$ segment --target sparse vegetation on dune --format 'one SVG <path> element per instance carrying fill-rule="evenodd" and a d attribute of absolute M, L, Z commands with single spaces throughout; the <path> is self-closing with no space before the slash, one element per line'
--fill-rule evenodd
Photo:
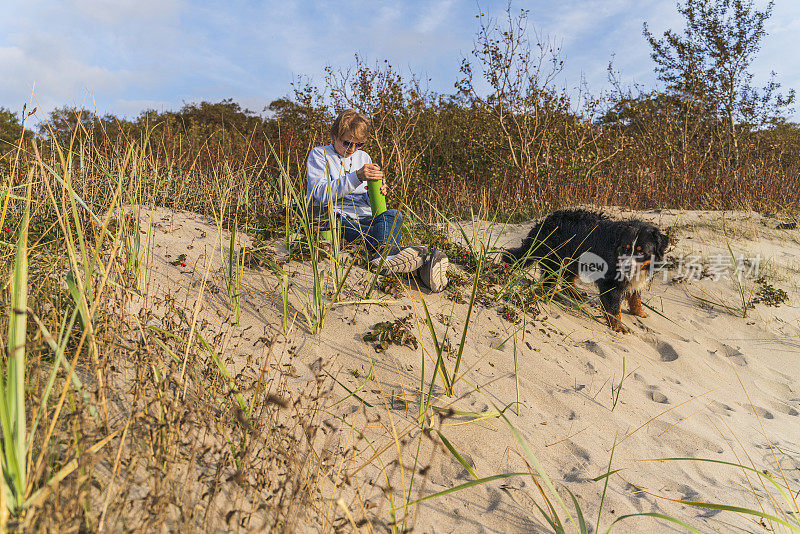
<path fill-rule="evenodd" d="M 495 248 L 501 223 L 468 226 L 445 219 L 412 222 L 406 237 L 446 249 L 456 261 L 451 279 L 463 298 L 450 304 L 451 316 L 430 311 L 424 295 L 417 310 L 378 324 L 366 338 L 385 352 L 392 344 L 418 349 L 422 358 L 414 388 L 401 390 L 381 384 L 372 368 L 348 381 L 334 368 L 313 362 L 306 373 L 293 359 L 302 340 L 325 335 L 325 318 L 339 308 L 406 303 L 405 291 L 418 291 L 413 280 L 363 278 L 363 253 L 349 244 L 321 244 L 314 228 L 294 211 L 300 195 L 286 171 L 271 176 L 270 186 L 255 193 L 249 182 L 252 168 L 228 162 L 204 175 L 201 166 L 192 170 L 213 213 L 184 249 L 156 252 L 157 235 L 175 224 L 152 208 L 158 188 L 177 187 L 156 163 L 162 150 L 145 141 L 110 157 L 81 142 L 81 130 L 76 130 L 71 148 L 37 140 L 11 169 L 2 237 L 6 294 L 15 296 L 2 321 L 7 358 L 6 398 L 13 399 L 2 434 L 10 439 L 4 463 L 9 528 L 36 528 L 223 530 L 363 529 L 404 531 L 415 526 L 421 505 L 482 486 L 527 476 L 541 498 L 531 520 L 555 531 L 588 532 L 587 511 L 599 514 L 594 528 L 615 523 L 619 518 L 603 519 L 602 505 L 577 499 L 570 488 L 553 482 L 515 426 L 507 438 L 520 449 L 515 471 L 474 464 L 451 434 L 449 424 L 499 423 L 511 413 L 520 414 L 527 395 L 517 378 L 513 403 L 474 411 L 457 407 L 464 394 L 474 395 L 471 318 L 496 305 L 509 330 L 496 338 L 500 347 L 513 345 L 514 357 L 536 340 L 524 331 L 536 323 L 546 335 L 563 335 L 540 312 L 540 303 L 558 307 L 571 300 L 565 295 L 544 294 L 534 278 L 493 262 L 486 253 Z M 464 470 L 443 490 L 427 489 L 431 458 L 449 458 Z M 243 320 L 270 301 L 274 318 L 254 342 L 247 341 Z M 163 265 L 194 280 L 191 284 L 158 289 L 153 285 L 159 265 L 153 254 L 165 254 Z M 796 517 L 777 499 L 773 509 L 756 513 L 768 523 L 794 529 Z M 619 413 L 629 381 L 624 373 L 611 378 L 610 410 Z M 351 436 L 354 445 L 333 457 L 326 445 L 332 432 Z M 248 210 L 257 193 L 275 210 L 266 220 Z M 764 482 L 791 499 L 789 482 L 764 475 Z M 598 492 L 616 472 L 610 460 L 605 474 L 597 476 Z M 379 499 L 363 485 L 366 475 L 382 489 Z M 377 430 L 355 420 L 362 410 L 366 421 L 385 421 Z M 661 520 L 690 524 L 662 512 L 645 514 Z M 694 503 L 699 506 L 744 512 L 726 504 Z M 763 280 L 763 300 L 780 293 Z M 258 288 L 244 274 L 262 272 Z M 24 376 L 9 364 L 24 361 Z M 590 318 L 594 313 L 588 304 L 579 305 Z M 27 306 L 19 289 L 28 287 Z M 298 373 L 311 377 L 297 385 Z M 13 436 L 25 427 L 21 443 Z"/>
<path fill-rule="evenodd" d="M 716 100 L 713 84 L 687 87 L 665 62 L 675 88 L 663 93 L 584 98 L 580 109 L 551 84 L 560 61 L 547 45 L 524 42 L 525 15 L 508 18 L 504 31 L 482 20 L 472 61 L 483 65 L 493 92 L 488 98 L 475 94 L 469 61 L 453 98 L 426 93 L 418 79 L 405 78 L 388 65 L 373 67 L 358 58 L 352 72 L 329 71 L 325 89 L 299 85 L 293 99 L 274 100 L 266 120 L 229 101 L 188 105 L 178 112 L 144 113 L 132 122 L 72 109 L 56 110 L 37 135 L 24 131 L 29 118 L 0 110 L 0 272 L 5 309 L 0 318 L 4 371 L 0 399 L 2 489 L 0 493 L 0 530 L 406 532 L 471 512 L 487 524 L 495 511 L 518 531 L 609 532 L 619 521 L 686 528 L 745 528 L 799 533 L 797 449 L 771 440 L 765 421 L 794 422 L 796 390 L 780 371 L 746 384 L 741 379 L 749 356 L 715 337 L 689 358 L 689 337 L 720 317 L 746 330 L 765 312 L 789 314 L 795 296 L 773 275 L 738 279 L 723 291 L 702 278 L 679 298 L 687 278 L 665 278 L 661 293 L 644 304 L 670 333 L 666 337 L 639 320 L 634 350 L 623 349 L 601 324 L 596 300 L 542 286 L 535 275 L 495 261 L 505 223 L 571 204 L 617 205 L 626 208 L 750 208 L 782 215 L 773 226 L 673 220 L 672 229 L 686 238 L 707 231 L 734 265 L 741 240 L 795 232 L 800 188 L 800 129 L 779 119 L 790 98 L 771 96 L 772 114 L 751 115 L 741 99 Z M 383 277 L 365 270 L 365 253 L 358 244 L 323 240 L 303 206 L 303 165 L 308 148 L 326 140 L 330 108 L 320 99 L 323 91 L 335 107 L 356 106 L 375 120 L 370 149 L 394 186 L 391 201 L 407 213 L 404 240 L 445 250 L 451 259 L 450 286 L 441 297 L 423 292 L 414 278 Z M 675 405 L 647 377 L 671 363 L 661 384 L 676 388 L 706 372 L 736 380 L 737 418 L 756 417 L 750 427 L 718 416 L 735 408 L 694 391 Z M 676 428 L 699 412 L 709 416 L 717 441 Z M 787 334 L 791 315 L 782 315 L 774 345 L 796 354 L 798 333 Z M 757 389 L 776 390 L 769 411 L 749 396 Z M 648 36 L 663 62 L 670 44 Z M 685 302 L 704 304 L 703 317 L 695 319 Z M 743 428 L 760 435 L 756 444 L 740 439 Z M 600 445 L 591 454 L 578 445 L 580 438 Z M 639 456 L 621 450 L 635 444 L 647 449 Z M 551 400 L 563 417 L 539 408 Z M 711 468 L 734 472 L 714 480 Z M 743 116 L 719 115 L 740 105 Z M 671 494 L 674 479 L 685 485 Z"/>
<path fill-rule="evenodd" d="M 271 350 L 275 337 L 264 338 L 261 350 L 232 372 L 221 336 L 225 329 L 198 319 L 199 308 L 188 304 L 211 289 L 203 283 L 184 296 L 189 302 L 176 302 L 176 294 L 148 294 L 152 263 L 152 235 L 160 221 L 148 221 L 137 187 L 154 153 L 132 143 L 118 161 L 106 160 L 90 149 L 55 148 L 46 161 L 37 145 L 25 168 L 17 163 L 6 178 L 2 242 L 4 298 L 10 304 L 2 318 L 6 387 L 3 397 L 4 479 L 2 525 L 26 530 L 85 529 L 93 530 L 218 529 L 247 524 L 248 528 L 285 529 L 307 516 L 308 506 L 318 498 L 319 463 L 314 459 L 313 438 L 317 430 L 319 388 L 288 388 L 280 357 Z M 102 180 L 110 195 L 101 199 L 91 194 L 92 179 Z M 218 249 L 205 267 L 215 269 L 222 259 Z M 173 269 L 186 268 L 185 256 L 173 262 Z"/>

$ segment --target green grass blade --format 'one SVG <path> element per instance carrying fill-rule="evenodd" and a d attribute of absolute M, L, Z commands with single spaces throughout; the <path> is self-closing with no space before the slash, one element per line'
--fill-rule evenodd
<path fill-rule="evenodd" d="M 458 379 L 458 372 L 465 345 L 471 316 L 474 306 L 477 293 L 482 266 L 485 254 L 481 253 L 478 260 L 472 292 L 469 303 L 463 331 L 457 355 L 450 387 L 448 393 L 448 394 L 452 394 L 452 387 Z"/>
<path fill-rule="evenodd" d="M 228 383 L 229 390 L 233 393 L 237 403 L 244 413 L 249 415 L 247 404 L 238 389 L 232 377 L 221 359 L 206 341 L 199 332 L 195 331 L 196 336 L 213 360 L 221 374 L 224 376 Z"/>
<path fill-rule="evenodd" d="M 77 192 L 61 177 L 59 172 L 48 165 L 40 159 L 37 163 L 41 165 L 43 168 L 47 169 L 63 188 L 68 190 L 70 194 L 70 198 L 84 209 L 97 224 L 103 228 L 108 237 L 113 239 L 113 235 L 109 232 L 101 220 L 85 202 Z"/>
<path fill-rule="evenodd" d="M 433 321 L 424 298 L 421 298 L 422 303 L 427 322 L 434 345 L 436 356 L 436 366 L 433 373 L 434 377 L 439 372 L 442 378 L 445 388 L 448 392 L 451 388 L 451 386 L 443 357 L 443 349 L 437 338 L 433 325 Z M 432 390 L 433 381 L 430 385 Z"/>
<path fill-rule="evenodd" d="M 592 480 L 596 482 L 607 478 L 616 473 L 624 470 L 624 468 L 619 468 L 621 469 L 617 469 L 609 471 L 592 479 Z"/>
<path fill-rule="evenodd" d="M 496 480 L 504 479 L 517 476 L 531 476 L 532 474 L 528 472 L 512 472 L 514 473 L 509 473 L 494 475 L 470 481 L 436 493 L 425 496 L 408 503 L 408 506 L 410 506 L 466 489 L 475 486 L 487 483 Z"/>
<path fill-rule="evenodd" d="M 46 410 L 47 403 L 59 369 L 63 367 L 68 373 L 70 365 L 64 355 L 68 339 L 78 315 L 78 309 L 74 308 L 68 323 L 65 315 L 61 328 L 58 343 L 54 338 L 39 317 L 32 313 L 32 317 L 37 324 L 46 341 L 55 355 L 53 366 L 40 401 L 40 408 L 32 425 L 29 434 L 28 449 L 33 445 L 33 440 L 38 424 Z M 90 412 L 98 423 L 100 415 L 96 408 L 91 402 L 91 398 L 76 373 L 70 373 L 74 389 L 80 393 Z"/>
<path fill-rule="evenodd" d="M 66 275 L 66 282 L 69 291 L 74 301 L 76 306 L 80 313 L 82 324 L 85 327 L 91 323 L 88 307 L 81 304 L 85 304 L 85 299 L 82 298 L 82 294 L 80 290 L 78 280 L 72 271 L 69 271 Z"/>
<path fill-rule="evenodd" d="M 534 504 L 551 527 L 555 534 L 564 534 L 564 530 L 563 526 L 558 519 L 558 517 L 553 514 L 548 514 L 539 504 L 534 501 Z M 552 506 L 549 500 L 545 495 L 545 499 L 547 502 L 551 511 L 552 511 Z"/>
<path fill-rule="evenodd" d="M 336 406 L 351 397 L 353 397 L 366 406 L 371 408 L 374 406 L 359 396 L 357 393 L 359 391 L 365 386 L 371 377 L 372 373 L 372 369 L 371 367 L 370 372 L 366 378 L 363 383 L 354 390 L 351 390 L 345 385 L 335 377 L 326 370 L 322 369 L 326 374 L 344 389 L 348 392 L 347 396 L 332 404 L 330 407 Z"/>
<path fill-rule="evenodd" d="M 386 250 L 380 254 L 378 264 L 374 270 L 374 272 L 371 277 L 370 283 L 367 290 L 364 294 L 364 298 L 367 299 L 369 298 L 376 286 L 381 271 L 382 271 L 384 263 L 386 259 L 386 254 L 388 251 L 388 246 Z M 394 235 L 395 227 L 397 223 L 397 218 L 393 218 L 393 222 L 388 235 Z"/>
<path fill-rule="evenodd" d="M 602 511 L 608 486 L 609 478 L 612 473 L 611 468 L 614 454 L 617 442 L 617 435 L 615 435 L 615 439 L 612 447 L 606 474 L 594 479 L 595 481 L 604 480 L 604 485 L 596 523 L 596 530 L 599 530 Z M 624 376 L 624 366 L 623 368 L 623 378 Z M 613 472 L 619 471 L 617 470 Z"/>
<path fill-rule="evenodd" d="M 572 492 L 568 488 L 567 491 L 571 498 L 575 509 L 578 520 L 579 529 L 581 534 L 588 534 L 587 526 L 583 514 L 582 510 L 576 498 Z"/>
<path fill-rule="evenodd" d="M 655 512 L 650 512 L 646 513 L 639 513 L 624 515 L 616 519 L 604 532 L 607 534 L 611 531 L 612 527 L 617 523 L 623 520 L 631 517 L 646 516 L 653 517 L 672 522 L 685 528 L 688 530 L 697 534 L 703 534 L 703 532 L 676 518 L 668 515 Z"/>
<path fill-rule="evenodd" d="M 676 322 L 671 319 L 664 314 L 648 304 L 643 302 L 643 305 L 647 308 L 661 317 L 667 320 L 677 326 L 680 326 Z"/>
<path fill-rule="evenodd" d="M 173 350 L 162 341 L 155 337 L 153 339 L 172 359 L 178 363 L 182 363 L 182 359 L 175 354 Z M 164 330 L 154 326 L 150 326 L 149 328 L 151 331 L 155 331 L 160 332 L 164 334 L 170 335 L 170 333 Z"/>
<path fill-rule="evenodd" d="M 794 503 L 794 507 L 799 515 L 800 513 L 794 500 L 774 478 L 768 474 L 751 467 L 727 461 L 702 458 L 674 457 L 667 458 L 661 458 L 650 460 L 653 461 L 687 461 L 713 463 L 740 468 L 756 474 L 762 478 L 766 478 L 779 492 L 786 502 L 790 504 Z"/>
<path fill-rule="evenodd" d="M 746 318 L 748 306 L 746 297 L 745 296 L 745 292 L 744 285 L 740 277 L 733 277 L 736 281 L 737 285 L 737 289 L 739 293 L 741 299 L 742 305 L 741 312 L 743 318 Z M 723 234 L 725 237 L 726 245 L 732 260 L 733 264 L 736 265 L 736 258 L 726 233 L 723 224 Z"/>
<path fill-rule="evenodd" d="M 789 528 L 795 532 L 800 532 L 800 525 L 796 524 L 792 524 L 771 514 L 752 509 L 741 507 L 721 504 L 695 501 L 681 500 L 675 500 L 675 502 L 695 507 L 709 509 L 728 511 L 769 519 Z"/>
<path fill-rule="evenodd" d="M 230 298 L 233 299 L 237 291 L 235 278 L 236 274 L 235 270 L 238 271 L 238 257 L 235 252 L 236 240 L 236 220 L 234 220 L 233 226 L 230 231 L 229 248 L 227 258 L 227 277 L 226 281 L 228 286 L 228 293 Z"/>
<path fill-rule="evenodd" d="M 0 402 L 4 405 L 2 411 L 3 440 L 5 451 L 6 464 L 3 469 L 12 478 L 11 493 L 14 509 L 22 507 L 27 481 L 26 465 L 27 449 L 26 436 L 25 383 L 27 310 L 28 290 L 28 253 L 27 246 L 32 182 L 29 180 L 24 215 L 17 242 L 10 287 L 10 310 L 7 347 L 8 353 L 5 382 L 5 396 Z"/>
<path fill-rule="evenodd" d="M 503 413 L 502 417 L 510 429 L 515 440 L 523 450 L 528 460 L 532 464 L 543 481 L 571 522 L 575 525 L 575 521 L 557 491 L 553 483 L 536 457 L 532 452 L 527 442 L 519 432 L 510 422 Z"/>
<path fill-rule="evenodd" d="M 470 474 L 473 478 L 477 480 L 479 478 L 475 471 L 450 442 L 440 431 L 436 430 L 437 433 L 442 440 L 444 444 L 453 455 L 458 461 Z"/>
<path fill-rule="evenodd" d="M 723 303 L 723 302 L 705 298 L 694 295 L 690 293 L 690 297 L 691 296 L 697 300 L 709 306 L 716 306 L 722 308 L 735 315 L 739 315 L 743 312 L 740 309 Z"/>
<path fill-rule="evenodd" d="M 450 408 L 443 408 L 436 406 L 431 407 L 434 411 L 452 416 L 461 417 L 465 417 L 477 420 L 500 417 L 501 414 L 512 405 L 516 404 L 516 402 L 512 402 L 502 410 L 488 410 L 484 412 L 480 412 L 457 410 Z"/>

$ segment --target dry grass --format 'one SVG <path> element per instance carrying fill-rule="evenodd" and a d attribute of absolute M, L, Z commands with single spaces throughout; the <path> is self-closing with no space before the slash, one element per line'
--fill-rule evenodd
<path fill-rule="evenodd" d="M 309 333 L 322 329 L 324 315 L 339 298 L 372 298 L 348 287 L 348 274 L 359 255 L 322 254 L 309 228 L 274 215 L 298 201 L 298 179 L 287 172 L 268 174 L 278 153 L 240 160 L 221 154 L 197 164 L 204 152 L 170 153 L 166 144 L 152 147 L 147 139 L 118 146 L 109 154 L 76 130 L 69 149 L 39 141 L 16 153 L 5 182 L 16 197 L 30 185 L 32 198 L 29 246 L 29 294 L 27 339 L 26 406 L 39 407 L 55 359 L 48 332 L 62 343 L 68 365 L 57 371 L 53 396 L 43 403 L 42 420 L 31 437 L 26 496 L 38 496 L 9 520 L 9 526 L 32 530 L 98 531 L 107 528 L 136 531 L 172 530 L 177 531 L 238 530 L 404 531 L 414 528 L 414 510 L 423 501 L 495 480 L 522 475 L 536 478 L 545 525 L 585 532 L 578 501 L 566 502 L 533 456 L 523 437 L 511 427 L 524 471 L 501 474 L 474 467 L 446 437 L 448 420 L 461 417 L 459 424 L 502 419 L 511 405 L 474 413 L 452 407 L 462 394 L 477 391 L 459 370 L 472 308 L 483 300 L 499 300 L 524 323 L 539 310 L 526 278 L 486 262 L 489 238 L 467 239 L 484 245 L 471 249 L 447 243 L 466 269 L 469 310 L 464 330 L 438 340 L 430 318 L 401 326 L 419 337 L 429 327 L 435 344 L 417 385 L 401 388 L 374 382 L 382 406 L 365 403 L 360 388 L 376 377 L 372 369 L 346 397 L 357 409 L 343 414 L 341 401 L 330 403 L 330 387 L 347 387 L 320 367 L 310 369 L 315 377 L 302 388 L 290 383 L 297 371 L 292 364 L 291 332 L 305 313 Z M 275 279 L 275 301 L 282 303 L 283 323 L 234 369 L 230 369 L 232 319 L 209 325 L 184 295 L 164 294 L 153 300 L 142 298 L 145 240 L 149 229 L 141 228 L 123 215 L 122 205 L 165 206 L 218 214 L 220 233 L 238 222 L 266 235 L 305 238 L 315 294 L 303 300 L 290 283 L 289 269 L 255 245 L 250 254 L 260 254 Z M 468 480 L 437 494 L 426 493 L 428 470 L 437 454 L 455 459 L 469 475 Z M 9 279 L 13 237 L 19 232 L 25 203 L 10 196 L 6 233 L 0 238 L 1 276 Z M 446 240 L 434 229 L 445 220 L 432 209 L 433 224 L 417 230 L 444 247 Z M 453 183 L 440 199 L 481 204 L 472 192 L 461 193 Z M 332 450 L 326 436 L 337 430 L 348 446 Z M 199 302 L 211 286 L 204 281 L 191 289 Z M 397 458 L 384 463 L 382 452 L 395 449 Z M 0 316 L 0 331 L 5 332 L 11 313 Z M 558 202 L 574 198 L 567 189 L 559 192 Z"/>

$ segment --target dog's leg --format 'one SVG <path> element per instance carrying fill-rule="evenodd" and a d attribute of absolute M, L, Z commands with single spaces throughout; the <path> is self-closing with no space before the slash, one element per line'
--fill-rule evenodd
<path fill-rule="evenodd" d="M 597 282 L 598 288 L 600 292 L 600 298 L 606 317 L 609 327 L 616 332 L 625 333 L 631 332 L 622 322 L 621 317 L 621 303 L 623 294 L 622 289 L 615 284 L 602 280 Z"/>
<path fill-rule="evenodd" d="M 645 319 L 648 315 L 643 309 L 641 300 L 641 296 L 639 291 L 633 291 L 627 298 L 629 309 L 631 314 Z"/>

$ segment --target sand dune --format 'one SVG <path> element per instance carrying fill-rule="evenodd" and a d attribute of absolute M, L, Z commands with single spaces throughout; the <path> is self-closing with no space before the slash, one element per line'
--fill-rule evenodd
<path fill-rule="evenodd" d="M 669 253 L 674 258 L 698 256 L 707 273 L 701 280 L 683 279 L 676 270 L 655 278 L 644 297 L 650 316 L 642 319 L 623 313 L 630 335 L 612 333 L 601 321 L 595 298 L 583 312 L 557 299 L 540 305 L 540 314 L 509 323 L 498 310 L 500 303 L 474 307 L 453 396 L 445 395 L 439 379 L 434 386 L 436 414 L 426 411 L 427 424 L 440 431 L 480 477 L 530 470 L 507 425 L 491 412 L 502 409 L 557 486 L 573 491 L 589 521 L 595 523 L 605 480 L 592 480 L 611 468 L 601 523 L 603 529 L 621 515 L 640 512 L 669 513 L 705 531 L 764 530 L 754 520 L 729 513 L 696 509 L 668 499 L 708 501 L 758 509 L 763 486 L 752 473 L 714 463 L 651 460 L 670 457 L 706 458 L 750 465 L 785 480 L 796 492 L 800 487 L 800 325 L 799 303 L 800 235 L 797 229 L 776 230 L 779 220 L 745 212 L 663 211 L 636 214 L 665 228 L 675 227 L 678 239 Z M 201 294 L 200 318 L 209 337 L 223 332 L 229 369 L 235 376 L 249 355 L 266 353 L 269 339 L 277 362 L 291 370 L 290 386 L 300 389 L 319 378 L 328 392 L 317 446 L 327 472 L 328 496 L 341 497 L 356 521 L 366 517 L 377 532 L 391 520 L 389 493 L 393 497 L 399 519 L 419 532 L 536 532 L 550 529 L 536 506 L 544 503 L 532 477 L 513 477 L 484 484 L 404 508 L 402 504 L 473 479 L 434 432 L 422 434 L 419 423 L 421 374 L 429 388 L 434 365 L 433 344 L 422 306 L 422 298 L 430 310 L 438 340 L 449 339 L 446 366 L 452 373 L 469 306 L 449 300 L 448 293 L 430 294 L 408 279 L 399 300 L 377 291 L 381 304 L 359 304 L 371 274 L 353 266 L 339 303 L 331 307 L 320 334 L 311 334 L 301 308 L 312 283 L 307 262 L 292 261 L 284 265 L 294 285 L 289 333 L 283 333 L 283 305 L 278 277 L 266 268 L 245 268 L 240 325 L 234 326 L 222 274 L 219 239 L 214 221 L 195 214 L 158 209 L 142 213 L 142 228 L 153 236 L 145 302 L 154 307 L 167 294 L 190 309 Z M 732 310 L 742 305 L 739 287 L 733 279 L 714 280 L 707 272 L 715 257 L 731 258 L 731 250 L 749 259 L 758 256 L 765 283 L 788 292 L 789 301 L 777 307 L 758 304 L 743 317 Z M 361 338 L 378 322 L 405 319 L 418 347 L 392 345 L 381 353 Z M 532 224 L 497 226 L 464 224 L 468 238 L 517 245 Z M 620 528 L 641 532 L 682 531 L 676 525 L 645 517 L 626 520 Z M 744 284 L 748 299 L 758 287 L 751 279 Z M 169 263 L 185 253 L 184 266 Z M 765 512 L 774 513 L 773 505 L 762 499 Z M 471 286 L 460 289 L 467 301 Z M 595 287 L 582 286 L 594 298 Z M 340 484 L 347 474 L 352 485 Z"/>

